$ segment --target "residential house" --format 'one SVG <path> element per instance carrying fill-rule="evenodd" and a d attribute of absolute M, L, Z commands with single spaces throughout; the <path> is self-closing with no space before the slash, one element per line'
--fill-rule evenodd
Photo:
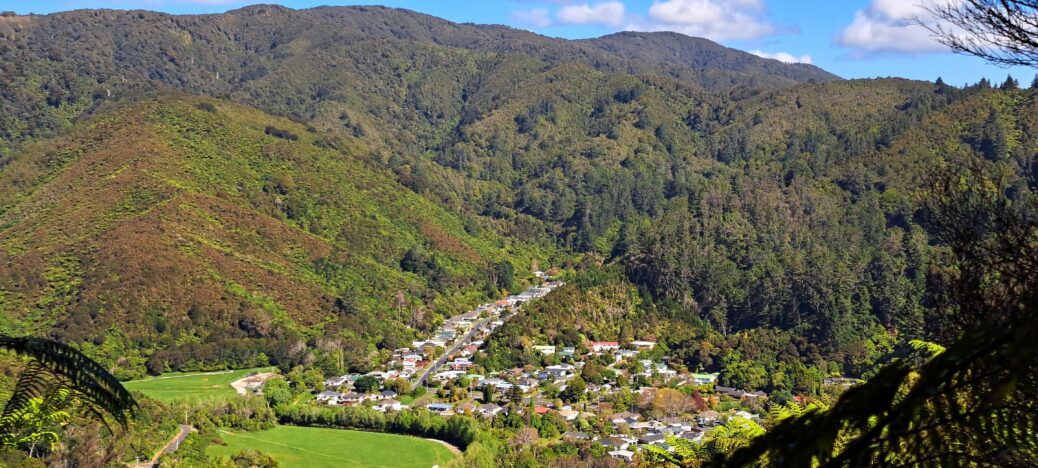
<path fill-rule="evenodd" d="M 504 408 L 496 404 L 488 403 L 480 406 L 477 411 L 478 413 L 488 417 L 495 417 L 499 414 L 504 411 Z"/>
<path fill-rule="evenodd" d="M 634 349 L 641 350 L 651 350 L 655 348 L 656 343 L 652 341 L 637 340 L 630 343 L 630 344 Z"/>
<path fill-rule="evenodd" d="M 339 398 L 339 404 L 352 405 L 368 400 L 369 396 L 367 395 L 354 392 L 351 392 Z"/>
<path fill-rule="evenodd" d="M 571 421 L 576 420 L 579 416 L 579 411 L 574 410 L 570 408 L 566 407 L 558 411 L 558 415 L 567 421 Z"/>
<path fill-rule="evenodd" d="M 619 343 L 614 341 L 603 341 L 601 342 L 593 342 L 589 343 L 589 347 L 591 351 L 599 353 L 609 351 L 613 351 L 619 349 Z"/>
<path fill-rule="evenodd" d="M 469 402 L 465 402 L 458 404 L 455 408 L 455 412 L 459 414 L 463 414 L 470 415 L 476 413 L 478 407 L 475 403 Z"/>
<path fill-rule="evenodd" d="M 607 453 L 613 458 L 619 459 L 629 463 L 633 461 L 634 456 L 634 452 L 627 450 L 614 450 Z"/>
<path fill-rule="evenodd" d="M 373 410 L 374 409 L 381 412 L 396 411 L 400 411 L 407 408 L 407 406 L 394 399 L 387 399 L 381 401 L 373 406 Z"/>
<path fill-rule="evenodd" d="M 677 376 L 677 372 L 671 369 L 664 363 L 654 363 L 650 360 L 640 360 L 645 370 L 642 375 L 650 376 L 654 374 L 666 380 Z"/>
<path fill-rule="evenodd" d="M 718 373 L 712 373 L 708 374 L 702 373 L 694 373 L 690 376 L 693 383 L 697 385 L 707 385 L 716 383 L 718 379 L 719 375 Z"/>
<path fill-rule="evenodd" d="M 715 391 L 722 394 L 729 396 L 736 399 L 754 399 L 766 397 L 766 394 L 762 392 L 748 392 L 731 387 L 719 386 L 715 386 Z"/>
<path fill-rule="evenodd" d="M 627 358 L 635 358 L 639 352 L 635 350 L 619 349 L 613 351 L 613 356 L 615 361 L 620 361 Z"/>
<path fill-rule="evenodd" d="M 731 397 L 737 399 L 741 399 L 746 392 L 732 387 L 720 386 L 719 385 L 714 388 L 717 392 Z"/>
<path fill-rule="evenodd" d="M 451 370 L 439 372 L 433 375 L 432 378 L 433 381 L 442 382 L 452 381 L 465 374 L 466 372 L 463 370 Z"/>
<path fill-rule="evenodd" d="M 387 379 L 393 377 L 389 373 L 381 371 L 373 371 L 364 375 L 368 376 L 373 377 L 380 381 L 383 381 Z"/>
<path fill-rule="evenodd" d="M 659 421 L 651 420 L 649 421 L 641 421 L 630 423 L 629 426 L 632 430 L 640 431 L 657 430 L 661 430 L 666 426 Z"/>
<path fill-rule="evenodd" d="M 754 414 L 744 411 L 736 411 L 735 416 L 750 420 L 757 420 L 761 418 L 758 415 Z"/>
<path fill-rule="evenodd" d="M 453 412 L 453 405 L 445 403 L 431 403 L 426 405 L 426 408 L 431 412 L 441 414 L 451 412 Z"/>
<path fill-rule="evenodd" d="M 666 436 L 662 434 L 656 433 L 647 433 L 639 438 L 639 443 L 644 444 L 656 444 L 661 442 L 665 442 Z"/>
<path fill-rule="evenodd" d="M 349 376 L 343 375 L 344 376 L 333 377 L 326 379 L 324 383 L 326 387 L 337 388 L 347 384 L 349 381 Z"/>
<path fill-rule="evenodd" d="M 635 423 L 641 419 L 641 416 L 635 413 L 627 412 L 620 413 L 614 414 L 611 420 L 612 423 L 617 425 L 622 424 L 630 425 Z"/>
<path fill-rule="evenodd" d="M 631 444 L 622 438 L 614 436 L 598 439 L 596 442 L 604 446 L 608 449 L 617 450 L 624 450 Z"/>
<path fill-rule="evenodd" d="M 702 428 L 694 428 L 679 435 L 679 437 L 697 442 L 699 442 L 703 439 L 705 432 Z"/>
<path fill-rule="evenodd" d="M 466 370 L 472 367 L 473 363 L 469 359 L 465 358 L 457 358 L 449 363 L 449 367 L 453 370 Z"/>
<path fill-rule="evenodd" d="M 551 345 L 536 345 L 532 348 L 542 355 L 551 355 L 556 353 L 556 347 Z"/>
<path fill-rule="evenodd" d="M 409 353 L 403 355 L 401 359 L 405 364 L 409 362 L 415 364 L 424 360 L 424 356 L 420 354 L 414 353 Z"/>
<path fill-rule="evenodd" d="M 823 385 L 828 386 L 838 385 L 848 387 L 858 384 L 863 381 L 858 379 L 843 377 L 831 377 L 823 379 Z"/>
<path fill-rule="evenodd" d="M 584 432 L 570 431 L 571 432 L 566 432 L 562 434 L 562 438 L 575 441 L 586 441 L 591 440 L 590 435 Z"/>
<path fill-rule="evenodd" d="M 700 413 L 696 416 L 697 423 L 701 426 L 713 426 L 719 424 L 721 418 L 721 414 L 717 412 L 712 410 L 708 410 Z"/>
<path fill-rule="evenodd" d="M 475 344 L 471 344 L 461 349 L 460 354 L 464 357 L 469 357 L 473 355 L 478 351 L 479 347 Z"/>
<path fill-rule="evenodd" d="M 547 379 L 557 379 L 566 378 L 574 375 L 575 367 L 569 364 L 561 364 L 557 365 L 552 365 L 545 368 L 543 373 Z"/>
<path fill-rule="evenodd" d="M 320 402 L 324 402 L 333 405 L 338 404 L 339 400 L 343 395 L 342 393 L 331 391 L 323 391 L 316 396 L 316 401 Z"/>

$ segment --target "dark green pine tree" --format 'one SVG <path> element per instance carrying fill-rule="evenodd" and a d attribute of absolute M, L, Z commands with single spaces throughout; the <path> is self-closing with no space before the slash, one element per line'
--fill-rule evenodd
<path fill-rule="evenodd" d="M 1019 82 L 1009 74 L 1006 79 L 1001 86 L 1001 90 L 1014 90 L 1019 89 Z"/>
<path fill-rule="evenodd" d="M 1031 84 L 1030 89 L 1038 89 L 1038 74 L 1036 74 Z"/>

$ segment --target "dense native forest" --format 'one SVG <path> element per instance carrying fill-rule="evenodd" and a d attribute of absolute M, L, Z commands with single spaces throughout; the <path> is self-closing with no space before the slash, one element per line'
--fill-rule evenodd
<path fill-rule="evenodd" d="M 265 6 L 200 17 L 104 10 L 1 18 L 4 105 L 1 213 L 4 266 L 0 284 L 5 331 L 47 335 L 75 342 L 128 374 L 324 359 L 332 366 L 362 369 L 378 359 L 378 350 L 399 346 L 443 316 L 510 288 L 527 278 L 532 266 L 575 268 L 603 294 L 622 297 L 618 313 L 566 317 L 578 333 L 601 339 L 660 333 L 649 324 L 672 321 L 714 336 L 715 351 L 680 349 L 697 335 L 672 337 L 690 367 L 717 369 L 727 348 L 750 346 L 744 353 L 812 363 L 821 371 L 860 373 L 901 339 L 928 337 L 925 286 L 936 249 L 918 221 L 920 194 L 933 170 L 980 162 L 1004 168 L 1016 197 L 1029 192 L 1038 173 L 1035 157 L 1036 93 L 1013 80 L 964 87 L 893 79 L 843 81 L 811 66 L 781 64 L 684 36 L 628 33 L 573 43 L 501 27 L 460 25 L 405 11 L 373 7 L 296 10 Z M 654 44 L 667 44 L 688 63 L 639 53 Z M 750 387 L 773 387 L 776 383 L 748 377 Z M 590 302 L 583 287 L 573 302 Z"/>
<path fill-rule="evenodd" d="M 623 33 L 592 40 L 564 41 L 499 26 L 462 25 L 402 10 L 373 7 L 291 9 L 259 5 L 218 15 L 174 16 L 150 12 L 95 10 L 40 16 L 0 15 L 0 334 L 43 336 L 71 343 L 124 379 L 165 372 L 305 364 L 332 373 L 372 370 L 394 350 L 428 334 L 446 317 L 531 283 L 533 270 L 554 270 L 569 284 L 502 328 L 477 360 L 495 371 L 542 360 L 529 348 L 534 342 L 578 347 L 584 340 L 658 340 L 658 354 L 687 369 L 720 372 L 725 385 L 770 392 L 781 400 L 819 393 L 824 376 L 870 377 L 917 339 L 947 344 L 951 336 L 933 285 L 949 274 L 952 251 L 927 222 L 926 198 L 937 175 L 974 167 L 996 176 L 1007 200 L 1028 200 L 1038 183 L 1038 81 L 984 81 L 964 87 L 899 79 L 843 80 L 813 66 L 785 64 L 671 33 Z"/>

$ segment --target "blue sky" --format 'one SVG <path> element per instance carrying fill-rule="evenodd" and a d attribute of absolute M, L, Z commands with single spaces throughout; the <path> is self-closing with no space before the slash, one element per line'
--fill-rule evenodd
<path fill-rule="evenodd" d="M 952 54 L 930 38 L 927 31 L 914 24 L 913 18 L 931 20 L 920 5 L 938 0 L 476 0 L 385 0 L 372 2 L 324 0 L 266 0 L 294 8 L 304 8 L 322 5 L 378 4 L 406 8 L 460 22 L 505 24 L 550 36 L 569 38 L 593 37 L 623 30 L 670 30 L 712 39 L 728 46 L 788 61 L 807 61 L 846 78 L 860 78 L 893 76 L 931 80 L 941 77 L 952 84 L 972 83 L 985 76 L 1000 83 L 1009 72 L 1026 85 L 1030 83 L 1037 70 L 1022 68 L 1006 69 L 987 64 L 979 59 Z M 215 13 L 250 4 L 256 1 L 220 0 L 7 0 L 0 2 L 0 10 L 13 10 L 19 13 L 46 13 L 82 8 L 137 8 L 177 13 Z"/>

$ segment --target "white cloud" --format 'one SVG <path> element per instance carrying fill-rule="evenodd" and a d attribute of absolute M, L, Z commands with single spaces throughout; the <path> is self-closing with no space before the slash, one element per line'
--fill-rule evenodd
<path fill-rule="evenodd" d="M 812 64 L 812 57 L 809 55 L 803 55 L 798 57 L 786 52 L 769 53 L 758 50 L 749 51 L 749 53 L 763 58 L 774 59 L 786 63 L 795 63 Z"/>
<path fill-rule="evenodd" d="M 853 49 L 865 54 L 886 53 L 909 53 L 918 54 L 944 52 L 950 50 L 934 38 L 929 30 L 919 24 L 920 21 L 930 24 L 937 24 L 938 20 L 926 8 L 937 5 L 961 3 L 961 0 L 873 0 L 869 7 L 856 12 L 854 19 L 834 40 L 837 45 Z"/>
<path fill-rule="evenodd" d="M 763 0 L 655 0 L 649 9 L 647 20 L 635 22 L 628 26 L 629 30 L 673 31 L 692 36 L 704 37 L 718 41 L 734 39 L 753 39 L 776 33 L 776 28 L 763 17 L 766 9 Z"/>
<path fill-rule="evenodd" d="M 556 15 L 556 19 L 561 23 L 586 25 L 587 24 L 601 24 L 615 26 L 623 24 L 625 16 L 625 5 L 618 1 L 609 1 L 592 4 L 585 3 L 576 5 L 567 5 L 559 9 Z"/>
<path fill-rule="evenodd" d="M 551 19 L 548 10 L 543 8 L 534 8 L 536 9 L 523 10 L 519 10 L 511 12 L 510 16 L 513 21 L 519 23 L 533 26 L 543 28 L 551 25 Z"/>

